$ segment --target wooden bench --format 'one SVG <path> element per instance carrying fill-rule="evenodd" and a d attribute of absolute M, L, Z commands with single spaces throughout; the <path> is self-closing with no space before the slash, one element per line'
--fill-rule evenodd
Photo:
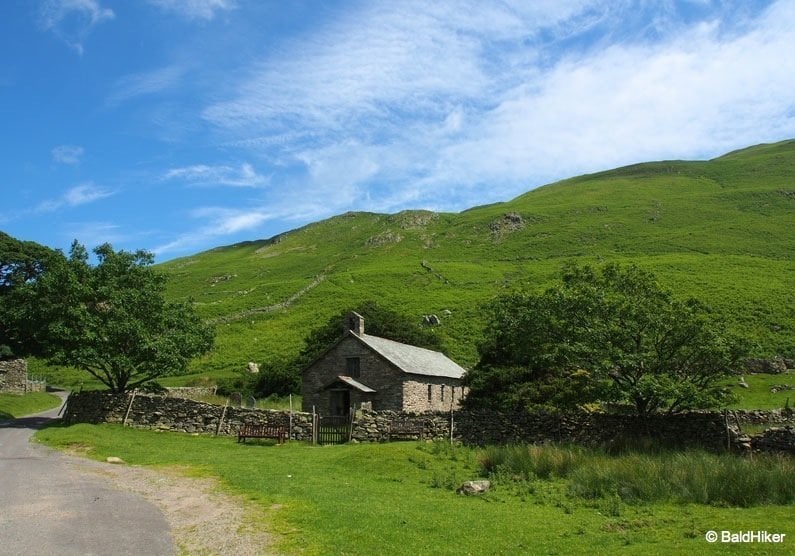
<path fill-rule="evenodd" d="M 396 419 L 391 421 L 390 425 L 389 436 L 390 439 L 418 440 L 422 439 L 424 431 L 424 425 L 423 421 L 403 419 Z"/>
<path fill-rule="evenodd" d="M 288 430 L 282 425 L 257 424 L 253 423 L 244 423 L 240 428 L 238 432 L 238 442 L 245 442 L 247 438 L 255 438 L 276 439 L 280 445 L 288 439 Z"/>

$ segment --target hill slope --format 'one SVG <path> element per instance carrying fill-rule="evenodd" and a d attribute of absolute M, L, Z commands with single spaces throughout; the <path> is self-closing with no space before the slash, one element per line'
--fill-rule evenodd
<path fill-rule="evenodd" d="M 478 207 L 457 214 L 408 211 L 397 214 L 347 213 L 265 240 L 219 248 L 160 265 L 172 277 L 169 294 L 175 298 L 193 297 L 202 316 L 219 324 L 216 352 L 193 364 L 196 373 L 215 374 L 243 369 L 247 361 L 275 360 L 296 355 L 307 332 L 336 313 L 369 298 L 419 319 L 425 314 L 437 314 L 442 320 L 436 331 L 442 335 L 448 353 L 466 367 L 475 363 L 477 341 L 484 325 L 480 306 L 501 290 L 522 285 L 541 289 L 554 280 L 564 262 L 634 262 L 656 273 L 663 284 L 682 296 L 695 295 L 731 320 L 732 326 L 760 343 L 762 353 L 793 352 L 795 342 L 795 140 L 736 151 L 710 161 L 669 161 L 640 164 L 565 180 L 530 191 L 508 202 Z"/>

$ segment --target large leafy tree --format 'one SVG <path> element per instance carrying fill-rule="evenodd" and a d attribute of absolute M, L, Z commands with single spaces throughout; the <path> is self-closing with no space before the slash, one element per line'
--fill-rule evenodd
<path fill-rule="evenodd" d="M 164 297 L 166 276 L 152 268 L 153 256 L 145 251 L 116 251 L 107 243 L 93 250 L 98 262 L 91 266 L 86 248 L 75 241 L 68 257 L 25 286 L 19 299 L 28 318 L 39 325 L 35 340 L 53 362 L 72 366 L 86 371 L 115 392 L 124 392 L 159 377 L 184 373 L 189 359 L 212 349 L 214 330 L 202 323 L 190 304 L 167 302 Z"/>
<path fill-rule="evenodd" d="M 0 359 L 36 352 L 38 347 L 32 340 L 37 325 L 22 315 L 17 298 L 26 285 L 33 283 L 53 265 L 64 260 L 63 254 L 34 242 L 18 240 L 0 231 Z"/>
<path fill-rule="evenodd" d="M 560 284 L 541 293 L 514 292 L 497 298 L 490 307 L 490 325 L 480 352 L 481 360 L 468 376 L 470 405 L 496 407 L 541 406 L 570 407 L 592 402 L 610 400 L 632 405 L 638 414 L 645 415 L 659 411 L 675 412 L 686 409 L 716 406 L 725 394 L 716 384 L 733 370 L 743 351 L 739 342 L 726 336 L 711 319 L 708 309 L 696 300 L 679 300 L 659 285 L 653 275 L 635 266 L 623 267 L 613 264 L 597 269 L 573 265 L 564 269 Z"/>

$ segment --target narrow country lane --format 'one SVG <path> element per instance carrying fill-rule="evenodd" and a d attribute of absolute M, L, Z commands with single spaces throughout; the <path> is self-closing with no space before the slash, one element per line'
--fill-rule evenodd
<path fill-rule="evenodd" d="M 53 450 L 28 442 L 34 431 L 57 417 L 59 410 L 55 409 L 30 417 L 0 423 L 0 555 L 133 555 L 174 555 L 174 548 L 167 521 L 159 509 L 138 495 L 113 489 L 110 483 L 95 471 L 99 463 L 71 458 Z"/>

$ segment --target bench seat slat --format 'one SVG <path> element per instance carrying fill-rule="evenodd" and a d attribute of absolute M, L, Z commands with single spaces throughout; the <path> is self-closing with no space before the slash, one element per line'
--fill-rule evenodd
<path fill-rule="evenodd" d="M 244 442 L 248 438 L 265 438 L 276 439 L 280 443 L 284 442 L 287 438 L 287 429 L 282 425 L 276 425 L 249 423 L 244 423 L 240 428 L 238 432 L 238 442 Z"/>

